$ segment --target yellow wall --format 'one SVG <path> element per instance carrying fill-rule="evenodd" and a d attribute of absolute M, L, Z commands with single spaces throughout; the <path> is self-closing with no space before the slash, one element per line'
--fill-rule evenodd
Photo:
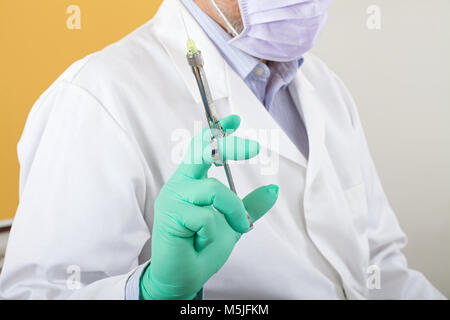
<path fill-rule="evenodd" d="M 71 0 L 0 0 L 0 152 L 1 156 L 0 167 L 0 220 L 13 218 L 18 202 L 18 188 L 19 168 L 16 151 L 16 146 L 22 132 L 28 112 L 36 99 L 72 62 L 121 38 L 151 18 L 161 3 L 161 0 Z M 81 29 L 68 29 L 66 22 L 71 15 L 65 12 L 70 5 L 78 5 L 81 10 Z"/>

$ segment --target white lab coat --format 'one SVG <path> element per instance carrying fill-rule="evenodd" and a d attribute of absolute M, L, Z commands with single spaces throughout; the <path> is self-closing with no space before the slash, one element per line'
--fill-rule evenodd
<path fill-rule="evenodd" d="M 174 171 L 192 135 L 205 123 L 199 93 L 185 58 L 185 35 L 177 0 L 165 0 L 155 18 L 120 41 L 75 63 L 39 98 L 29 115 L 18 149 L 20 165 L 20 200 L 9 241 L 4 268 L 0 280 L 0 296 L 7 299 L 31 298 L 36 299 L 72 298 L 93 299 L 123 299 L 127 280 L 137 267 L 152 258 L 150 248 L 154 201 L 160 189 Z M 418 272 L 409 269 L 401 250 L 406 244 L 406 239 L 386 198 L 371 159 L 353 100 L 341 81 L 317 58 L 310 54 L 305 55 L 305 61 L 290 89 L 301 109 L 309 135 L 310 157 L 306 160 L 241 79 L 226 63 L 218 51 L 188 12 L 182 8 L 190 34 L 202 51 L 213 96 L 220 115 L 239 114 L 243 120 L 237 135 L 257 138 L 263 147 L 257 160 L 231 164 L 238 192 L 242 196 L 260 185 L 274 183 L 280 185 L 280 195 L 275 207 L 255 225 L 255 229 L 241 239 L 224 267 L 207 282 L 204 291 L 205 298 L 289 299 L 442 298 L 441 294 Z M 377 284 L 373 277 L 378 267 L 381 271 L 381 289 L 370 289 Z M 211 168 L 211 174 L 225 182 L 222 168 Z"/>

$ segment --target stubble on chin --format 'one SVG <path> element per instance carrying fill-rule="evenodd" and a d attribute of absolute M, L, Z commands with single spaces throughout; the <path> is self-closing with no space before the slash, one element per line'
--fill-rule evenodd
<path fill-rule="evenodd" d="M 241 33 L 244 27 L 243 24 L 239 7 L 238 0 L 216 0 L 216 2 L 219 7 L 223 12 L 225 16 L 226 16 L 233 27 L 238 33 Z"/>

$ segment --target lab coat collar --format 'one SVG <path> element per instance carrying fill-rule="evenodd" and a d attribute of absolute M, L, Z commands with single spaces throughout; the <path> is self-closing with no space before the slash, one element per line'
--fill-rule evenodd
<path fill-rule="evenodd" d="M 224 70 L 226 63 L 213 43 L 189 12 L 179 0 L 165 0 L 153 20 L 153 29 L 156 35 L 175 65 L 194 99 L 197 104 L 202 101 L 199 91 L 186 57 L 187 50 L 186 43 L 187 39 L 186 30 L 190 38 L 196 42 L 197 46 L 202 52 L 205 63 L 205 71 L 211 90 L 213 100 L 217 100 L 228 97 L 228 93 Z"/>
<path fill-rule="evenodd" d="M 309 154 L 306 187 L 307 189 L 311 185 L 320 170 L 322 163 L 323 155 L 326 151 L 325 146 L 325 116 L 323 112 L 322 101 L 314 87 L 305 75 L 302 69 L 300 69 L 293 83 L 289 88 L 294 98 L 294 100 L 299 99 L 296 103 L 297 107 L 302 109 L 298 111 L 303 115 L 304 121 L 308 135 L 309 147 Z M 304 59 L 308 59 L 307 55 Z M 299 93 L 296 96 L 295 92 Z"/>

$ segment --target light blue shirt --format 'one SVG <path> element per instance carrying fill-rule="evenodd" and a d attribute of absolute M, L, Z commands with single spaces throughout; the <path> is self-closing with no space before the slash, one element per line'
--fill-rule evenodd
<path fill-rule="evenodd" d="M 240 76 L 262 104 L 268 111 L 291 140 L 307 159 L 309 154 L 309 149 L 307 133 L 303 120 L 299 112 L 301 106 L 297 106 L 288 89 L 288 85 L 293 81 L 298 69 L 303 64 L 303 59 L 287 62 L 270 62 L 266 65 L 257 59 L 227 43 L 232 37 L 205 13 L 191 0 L 181 0 L 191 14 L 196 20 L 217 48 L 232 69 Z M 139 287 L 141 275 L 147 264 L 139 267 L 130 277 L 126 285 L 125 296 L 127 300 L 135 300 L 139 299 Z"/>

